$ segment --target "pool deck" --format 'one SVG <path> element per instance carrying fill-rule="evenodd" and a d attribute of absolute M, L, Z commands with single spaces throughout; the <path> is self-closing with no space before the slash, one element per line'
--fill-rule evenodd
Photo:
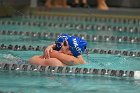
<path fill-rule="evenodd" d="M 107 16 L 112 17 L 112 16 L 114 17 L 118 17 L 116 18 L 121 17 L 136 18 L 140 19 L 140 9 L 138 8 L 111 8 L 108 10 L 107 11 L 99 10 L 95 8 L 66 8 L 68 9 L 63 8 L 59 8 L 45 9 L 44 7 L 40 7 L 32 10 L 36 10 L 31 12 L 34 14 L 39 15 L 46 15 L 50 14 L 57 15 L 74 15 L 75 17 L 75 15 L 79 16 L 77 15 L 82 16 L 88 16 L 92 15 L 92 16 L 94 15 L 103 17 L 101 16 L 105 16 L 104 17 L 106 16 L 109 17 Z"/>

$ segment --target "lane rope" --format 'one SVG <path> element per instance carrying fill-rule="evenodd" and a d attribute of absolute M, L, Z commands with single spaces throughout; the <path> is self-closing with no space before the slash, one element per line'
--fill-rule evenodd
<path fill-rule="evenodd" d="M 31 71 L 36 72 L 42 72 L 47 73 L 62 74 L 77 75 L 97 75 L 108 76 L 123 77 L 133 77 L 139 79 L 140 79 L 140 71 L 135 71 L 119 70 L 103 69 L 87 68 L 73 67 L 65 66 L 67 67 L 47 66 L 34 65 L 26 64 L 18 64 L 4 63 L 0 62 L 0 71 L 20 71 L 29 72 L 29 71 L 33 72 Z"/>
<path fill-rule="evenodd" d="M 120 42 L 135 43 L 140 43 L 140 37 L 136 37 L 122 36 L 113 36 L 99 35 L 85 34 L 79 34 L 73 33 L 69 35 L 78 36 L 82 38 L 88 40 L 86 41 L 97 42 Z M 18 35 L 25 36 L 40 37 L 45 38 L 56 39 L 60 34 L 61 33 L 47 32 L 49 31 L 43 32 L 39 32 L 25 31 L 20 31 L 6 30 L 0 30 L 0 35 Z"/>
<path fill-rule="evenodd" d="M 100 49 L 96 49 L 92 48 L 94 49 L 90 48 L 92 49 L 89 48 L 87 50 L 86 48 L 85 54 L 105 54 L 118 55 L 129 56 L 136 57 L 140 57 L 140 51 L 131 51 L 123 50 L 125 51 L 117 50 L 108 50 Z M 28 50 L 33 51 L 42 51 L 48 46 L 39 46 L 25 45 L 16 45 L 8 44 L 10 45 L 1 44 L 0 46 L 0 50 L 7 50 L 22 51 L 30 51 Z"/>
<path fill-rule="evenodd" d="M 111 25 L 110 21 L 109 23 L 100 23 L 96 22 L 98 23 L 88 22 L 83 22 L 83 23 L 79 21 L 80 22 L 75 23 L 67 22 L 60 23 L 62 21 L 61 19 L 59 23 L 58 22 L 54 22 L 48 21 L 43 22 L 37 21 L 39 22 L 22 21 L 21 23 L 21 21 L 5 20 L 1 20 L 0 23 L 2 25 L 10 25 L 25 26 L 33 26 L 42 27 L 46 26 L 44 27 L 55 28 L 61 28 L 70 29 L 83 30 L 87 30 L 102 31 L 106 31 L 117 32 L 134 33 L 140 33 L 140 21 L 138 25 L 131 25 L 129 24 L 127 25 L 125 24 L 126 25 L 122 24 L 121 26 L 119 22 L 118 25 L 114 24 L 116 25 L 112 25 L 113 23 Z"/>

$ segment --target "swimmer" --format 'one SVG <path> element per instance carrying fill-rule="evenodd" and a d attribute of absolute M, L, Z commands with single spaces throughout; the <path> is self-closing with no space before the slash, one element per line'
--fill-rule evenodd
<path fill-rule="evenodd" d="M 84 64 L 86 63 L 82 56 L 82 54 L 85 50 L 87 45 L 87 42 L 84 40 L 78 37 L 72 36 L 65 34 L 63 34 L 59 36 L 54 44 L 48 46 L 45 50 L 43 54 L 44 55 L 40 55 L 34 56 L 31 58 L 29 60 L 30 63 L 33 64 L 45 66 L 71 66 L 75 65 Z"/>

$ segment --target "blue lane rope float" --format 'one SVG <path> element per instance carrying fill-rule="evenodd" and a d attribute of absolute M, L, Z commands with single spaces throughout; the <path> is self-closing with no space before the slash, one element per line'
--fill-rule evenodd
<path fill-rule="evenodd" d="M 16 64 L 4 63 L 0 62 L 0 71 L 22 71 L 29 72 L 27 71 L 40 72 L 48 73 L 61 74 L 77 75 L 97 75 L 108 76 L 123 77 L 131 77 L 135 78 L 140 79 L 140 71 L 133 71 L 119 70 L 103 69 L 87 68 L 71 67 L 67 66 L 65 67 L 45 66 L 36 65 L 22 64 Z"/>
<path fill-rule="evenodd" d="M 111 50 L 97 49 L 91 49 L 93 48 L 89 49 L 90 48 L 86 49 L 85 54 L 89 53 L 93 54 L 91 53 L 98 54 L 107 54 L 116 55 L 131 56 L 136 57 L 140 57 L 140 51 L 129 51 L 123 50 L 125 51 L 121 50 Z M 30 50 L 35 51 L 42 51 L 47 47 L 45 46 L 39 46 L 25 45 L 14 45 L 10 44 L 10 45 L 1 44 L 0 46 L 0 50 L 7 50 L 22 51 L 26 51 Z"/>
<path fill-rule="evenodd" d="M 91 42 L 95 41 L 99 42 L 97 41 L 104 42 L 121 42 L 136 43 L 140 43 L 140 37 L 136 37 L 122 36 L 112 36 L 100 35 L 96 35 L 82 34 L 72 34 L 70 35 L 77 36 L 78 36 L 82 38 L 87 40 L 88 41 L 93 41 Z M 0 30 L 0 34 L 3 35 L 20 35 L 24 36 L 22 35 L 26 36 L 39 37 L 43 37 L 52 39 L 56 39 L 59 35 L 61 33 L 46 32 L 38 32 L 24 31 L 19 31 L 5 30 Z"/>

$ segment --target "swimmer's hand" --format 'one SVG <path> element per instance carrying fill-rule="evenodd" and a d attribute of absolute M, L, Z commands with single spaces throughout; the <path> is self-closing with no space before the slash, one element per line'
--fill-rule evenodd
<path fill-rule="evenodd" d="M 44 58 L 50 58 L 50 52 L 54 51 L 53 50 L 54 44 L 53 44 L 49 46 L 45 49 L 44 54 Z"/>

